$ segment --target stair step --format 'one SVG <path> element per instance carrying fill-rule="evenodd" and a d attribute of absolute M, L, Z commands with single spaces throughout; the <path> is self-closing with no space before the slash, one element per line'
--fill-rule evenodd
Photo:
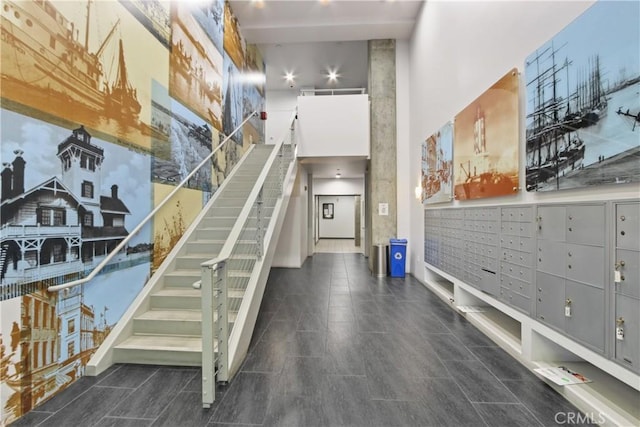
<path fill-rule="evenodd" d="M 133 327 L 134 334 L 161 334 L 187 336 L 200 336 L 202 328 L 202 314 L 200 310 L 150 310 L 134 318 Z"/>
<path fill-rule="evenodd" d="M 176 269 L 200 269 L 201 264 L 211 259 L 215 256 L 209 253 L 192 253 L 179 256 L 176 259 Z M 257 255 L 232 255 L 228 262 L 228 268 L 235 270 L 244 270 L 248 269 L 252 270 L 257 259 Z"/>
<path fill-rule="evenodd" d="M 199 253 L 211 253 L 212 257 L 218 254 L 222 248 L 225 242 L 224 240 L 207 239 L 203 239 L 187 243 L 186 254 Z M 253 254 L 257 253 L 257 242 L 253 241 L 240 241 L 236 246 L 236 252 L 239 253 Z"/>
<path fill-rule="evenodd" d="M 174 288 L 166 287 L 161 290 L 152 294 L 150 302 L 152 310 L 201 310 L 201 290 L 197 289 L 182 288 L 178 287 Z M 231 299 L 242 299 L 244 293 L 244 289 L 228 288 L 228 297 Z"/>
<path fill-rule="evenodd" d="M 134 334 L 118 345 L 114 347 L 113 358 L 115 363 L 131 363 L 188 366 L 201 366 L 202 362 L 202 341 L 201 337 L 146 334 Z"/>
<path fill-rule="evenodd" d="M 223 228 L 225 227 L 232 228 L 235 224 L 238 218 L 236 217 L 204 217 L 200 224 L 201 225 L 206 228 L 212 227 L 217 228 Z M 248 218 L 248 225 L 252 227 L 256 227 L 257 220 L 254 216 L 254 218 Z"/>
<path fill-rule="evenodd" d="M 230 228 L 226 228 L 198 227 L 195 232 L 195 239 L 198 240 L 204 239 L 205 240 L 223 240 L 227 239 L 230 233 L 231 229 Z"/>
<path fill-rule="evenodd" d="M 199 289 L 187 288 L 170 288 L 166 287 L 150 295 L 150 306 L 154 309 L 178 309 L 192 310 L 201 309 L 201 292 Z"/>
<path fill-rule="evenodd" d="M 201 279 L 201 271 L 198 269 L 188 270 L 176 270 L 166 273 L 163 277 L 165 286 L 172 287 L 182 287 L 193 288 L 193 284 Z M 228 287 L 235 289 L 245 289 L 249 279 L 251 272 L 245 272 L 230 270 L 228 273 Z"/>

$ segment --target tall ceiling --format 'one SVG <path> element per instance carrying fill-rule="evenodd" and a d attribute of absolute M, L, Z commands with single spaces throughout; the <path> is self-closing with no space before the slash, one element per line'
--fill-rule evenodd
<path fill-rule="evenodd" d="M 258 44 L 267 65 L 267 90 L 298 90 L 302 88 L 340 88 L 367 87 L 367 40 L 380 39 L 409 39 L 424 0 L 253 0 L 231 0 L 230 4 L 239 21 L 243 35 L 248 43 Z M 337 71 L 339 77 L 337 82 L 329 82 L 327 76 L 329 69 Z M 296 77 L 293 86 L 284 79 L 285 72 L 291 72 Z"/>
<path fill-rule="evenodd" d="M 266 63 L 266 91 L 281 90 L 296 92 L 303 88 L 328 89 L 353 88 L 367 88 L 368 72 L 367 41 L 378 39 L 409 39 L 424 0 L 230 0 L 231 7 L 238 20 L 247 43 L 257 44 Z M 308 158 L 303 161 L 315 178 L 334 178 L 339 171 L 343 178 L 364 177 L 366 165 L 366 158 Z M 338 74 L 337 82 L 330 82 L 327 75 L 331 69 Z M 287 72 L 294 74 L 294 83 L 288 82 L 284 77 Z"/>

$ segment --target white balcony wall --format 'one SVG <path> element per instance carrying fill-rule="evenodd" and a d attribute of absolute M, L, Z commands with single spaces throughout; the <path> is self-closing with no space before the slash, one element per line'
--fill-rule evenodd
<path fill-rule="evenodd" d="M 299 96 L 298 101 L 298 157 L 364 156 L 369 157 L 370 151 L 370 120 L 368 95 L 364 94 L 353 95 Z"/>

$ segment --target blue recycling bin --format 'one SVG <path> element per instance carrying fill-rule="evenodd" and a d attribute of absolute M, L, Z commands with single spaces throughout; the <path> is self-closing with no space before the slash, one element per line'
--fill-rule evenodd
<path fill-rule="evenodd" d="M 390 277 L 405 277 L 405 263 L 406 253 L 407 239 L 390 239 Z"/>

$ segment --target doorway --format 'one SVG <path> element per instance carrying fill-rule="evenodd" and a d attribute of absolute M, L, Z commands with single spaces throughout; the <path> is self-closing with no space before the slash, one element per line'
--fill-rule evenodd
<path fill-rule="evenodd" d="M 315 248 L 314 252 L 337 253 L 362 253 L 361 234 L 361 226 L 362 222 L 361 215 L 361 195 L 315 195 L 315 230 L 314 234 Z"/>

